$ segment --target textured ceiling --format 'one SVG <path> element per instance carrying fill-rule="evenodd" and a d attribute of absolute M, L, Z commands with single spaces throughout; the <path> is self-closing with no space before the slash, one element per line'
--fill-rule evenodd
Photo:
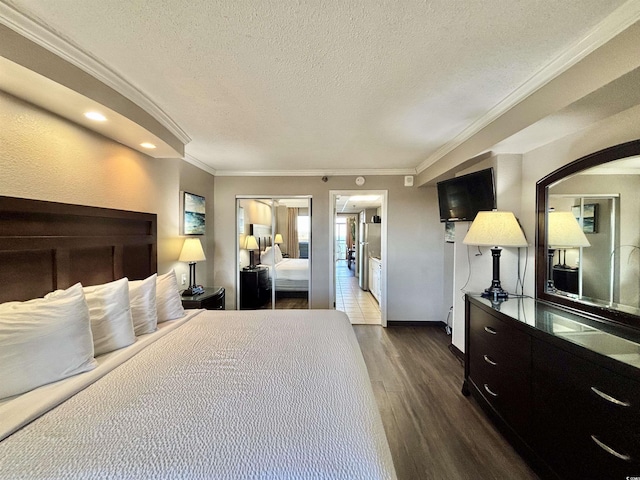
<path fill-rule="evenodd" d="M 412 169 L 482 116 L 622 4 L 623 0 L 497 0 L 482 2 L 465 0 L 399 1 L 346 0 L 338 1 L 285 1 L 213 0 L 171 1 L 61 0 L 53 1 L 16 0 L 4 2 L 43 23 L 60 36 L 92 55 L 147 95 L 193 139 L 185 148 L 188 154 L 220 171 Z"/>

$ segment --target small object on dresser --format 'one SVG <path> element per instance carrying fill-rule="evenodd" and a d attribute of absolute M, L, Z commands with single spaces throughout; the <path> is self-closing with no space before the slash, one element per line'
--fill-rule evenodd
<path fill-rule="evenodd" d="M 224 287 L 203 287 L 203 293 L 189 296 L 182 295 L 182 304 L 185 309 L 196 309 L 219 310 L 225 310 L 225 291 Z"/>

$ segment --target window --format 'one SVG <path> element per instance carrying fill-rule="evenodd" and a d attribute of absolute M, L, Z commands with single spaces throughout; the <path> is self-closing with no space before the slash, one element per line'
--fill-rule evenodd
<path fill-rule="evenodd" d="M 310 216 L 297 216 L 297 221 L 298 239 L 300 243 L 304 242 L 308 244 L 310 235 Z"/>

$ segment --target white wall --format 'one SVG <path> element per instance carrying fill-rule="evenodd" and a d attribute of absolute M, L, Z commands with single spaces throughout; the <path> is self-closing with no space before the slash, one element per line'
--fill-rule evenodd
<path fill-rule="evenodd" d="M 177 261 L 183 240 L 179 235 L 180 191 L 185 188 L 194 193 L 207 195 L 207 211 L 213 213 L 213 176 L 177 159 L 153 159 L 7 94 L 0 91 L 0 195 L 154 213 L 158 216 L 158 269 L 161 274 L 175 266 L 178 273 L 187 272 L 189 267 Z M 211 222 L 207 221 L 207 236 L 202 237 L 208 260 L 213 258 L 213 242 L 210 233 L 213 229 L 212 215 Z M 207 265 L 203 262 L 198 267 L 201 282 L 209 282 Z"/>

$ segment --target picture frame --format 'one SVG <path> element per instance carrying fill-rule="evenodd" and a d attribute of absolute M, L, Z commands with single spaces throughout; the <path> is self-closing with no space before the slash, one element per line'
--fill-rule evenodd
<path fill-rule="evenodd" d="M 204 235 L 206 232 L 205 225 L 206 227 L 206 201 L 205 197 L 184 191 L 183 200 L 183 235 Z"/>
<path fill-rule="evenodd" d="M 584 234 L 591 234 L 598 233 L 598 204 L 584 204 L 583 209 L 584 215 L 582 219 L 582 226 Z M 581 219 L 580 210 L 580 206 L 578 205 L 572 207 L 572 212 L 574 216 L 579 223 Z"/>

